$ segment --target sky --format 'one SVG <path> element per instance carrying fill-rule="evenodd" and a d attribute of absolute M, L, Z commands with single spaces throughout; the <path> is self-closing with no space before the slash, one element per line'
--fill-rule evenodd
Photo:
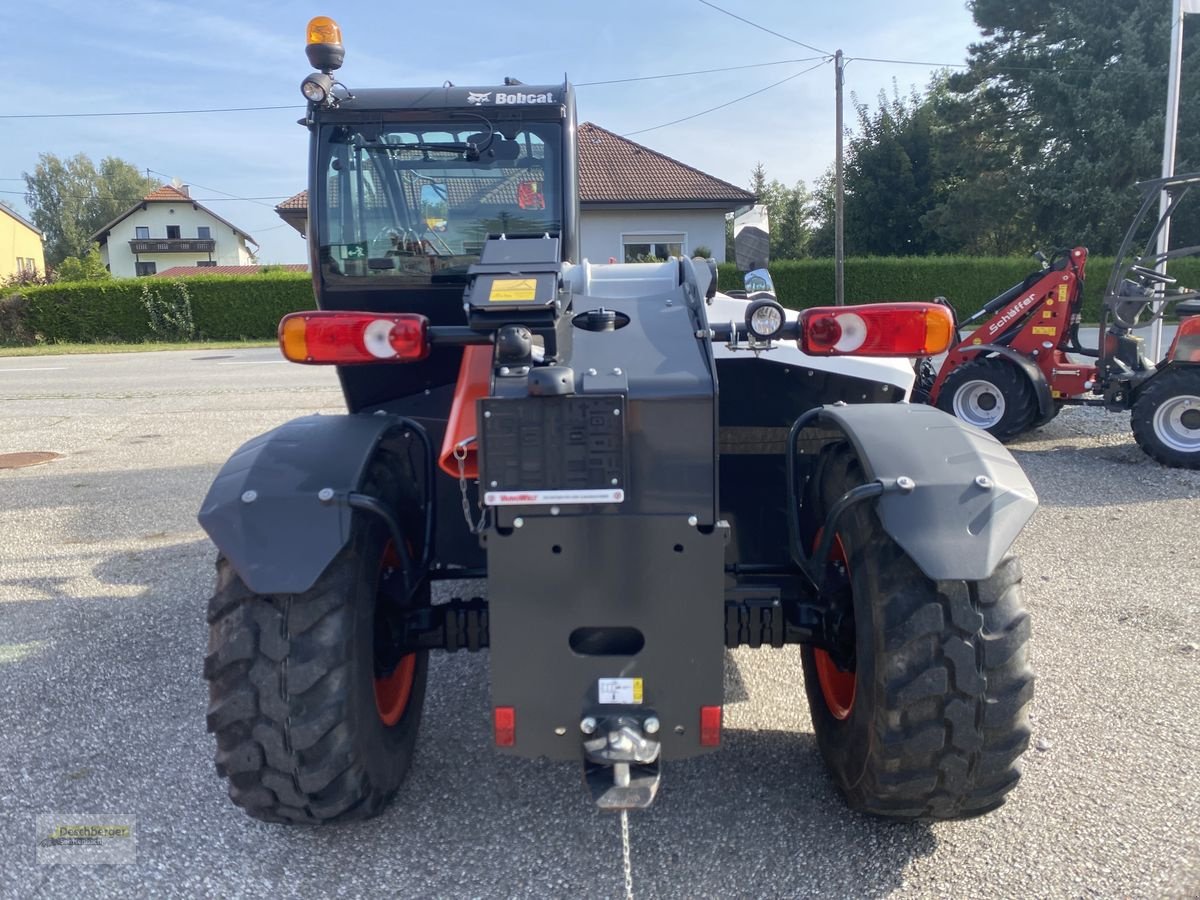
<path fill-rule="evenodd" d="M 865 61 L 861 56 L 961 65 L 969 44 L 981 38 L 962 0 L 806 2 L 802 0 L 712 0 L 717 6 L 783 36 L 771 35 L 697 0 L 603 0 L 527 0 L 520 4 L 451 0 L 412 3 L 255 0 L 42 0 L 23 4 L 5 43 L 7 100 L 0 108 L 0 198 L 27 215 L 22 174 L 34 170 L 40 153 L 120 157 L 161 179 L 190 184 L 192 196 L 257 239 L 262 263 L 306 262 L 304 240 L 272 210 L 275 204 L 306 187 L 307 131 L 295 122 L 304 110 L 298 84 L 311 71 L 304 54 L 305 24 L 313 15 L 330 15 L 341 24 L 347 57 L 338 77 L 352 88 L 499 84 L 508 75 L 529 83 L 560 83 L 565 72 L 577 87 L 578 118 L 611 130 L 632 139 L 731 183 L 746 187 L 755 163 L 762 162 L 769 178 L 812 184 L 832 163 L 834 155 L 834 73 L 821 54 L 841 48 L 846 55 L 846 123 L 854 123 L 849 92 L 873 105 L 880 91 L 924 89 L 937 66 Z M 286 109 L 181 115 L 27 118 L 21 116 L 275 106 Z M 582 84 L 752 64 L 740 70 L 602 85 Z M 729 106 L 667 127 L 658 126 L 734 100 Z M 814 66 L 813 70 L 745 99 L 737 99 Z"/>

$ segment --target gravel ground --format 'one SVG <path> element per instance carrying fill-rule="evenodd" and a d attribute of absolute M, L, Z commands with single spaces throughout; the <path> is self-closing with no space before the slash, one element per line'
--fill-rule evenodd
<path fill-rule="evenodd" d="M 211 587 L 213 551 L 193 520 L 218 465 L 246 438 L 300 414 L 341 409 L 332 373 L 274 364 L 272 351 L 0 359 L 0 452 L 49 449 L 65 456 L 44 466 L 0 472 L 0 820 L 9 839 L 0 859 L 0 895 L 331 897 L 391 894 L 406 897 L 618 896 L 622 891 L 617 820 L 591 809 L 574 766 L 498 758 L 489 744 L 486 654 L 435 657 L 417 762 L 394 807 L 372 823 L 325 829 L 286 828 L 253 822 L 229 804 L 211 763 L 213 742 L 204 730 L 204 604 Z M 724 752 L 667 768 L 658 804 L 632 819 L 634 887 L 644 897 L 1200 897 L 1200 616 L 1200 473 L 1161 469 L 1134 446 L 1125 415 L 1069 408 L 1053 423 L 1011 447 L 1039 490 L 1043 507 L 1019 540 L 1035 631 L 1035 737 L 1021 785 L 1004 808 L 979 820 L 910 826 L 867 819 L 846 811 L 823 773 L 811 731 L 794 649 L 730 653 Z M 137 862 L 118 866 L 44 866 L 34 861 L 33 817 L 52 812 L 136 817 Z"/>

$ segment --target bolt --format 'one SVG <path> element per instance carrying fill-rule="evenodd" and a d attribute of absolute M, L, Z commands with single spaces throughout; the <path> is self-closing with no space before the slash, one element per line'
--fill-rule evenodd
<path fill-rule="evenodd" d="M 334 496 L 334 492 L 332 488 L 325 487 L 320 490 L 317 495 L 320 502 L 325 503 L 331 502 Z"/>
<path fill-rule="evenodd" d="M 614 408 L 613 411 L 613 415 L 615 416 L 619 416 L 620 414 L 620 409 L 618 408 Z"/>
<path fill-rule="evenodd" d="M 498 482 L 496 480 L 492 480 L 491 482 L 490 480 L 490 486 L 494 488 L 498 486 Z"/>
<path fill-rule="evenodd" d="M 980 488 L 986 490 L 990 490 L 993 486 L 993 482 L 987 475 L 979 475 L 974 479 L 974 483 Z"/>
<path fill-rule="evenodd" d="M 654 716 L 649 716 L 644 720 L 643 727 L 646 734 L 654 734 L 658 732 L 660 728 L 660 722 L 658 718 Z"/>
<path fill-rule="evenodd" d="M 618 376 L 622 374 L 622 370 L 620 368 L 614 367 L 611 372 L 611 375 Z"/>
<path fill-rule="evenodd" d="M 617 486 L 619 483 L 619 479 L 615 478 L 611 479 L 611 481 L 612 486 Z"/>
<path fill-rule="evenodd" d="M 484 418 L 490 418 L 492 414 L 491 411 L 485 411 L 483 415 L 484 415 Z"/>
<path fill-rule="evenodd" d="M 904 493 L 909 493 L 915 488 L 916 483 L 911 477 L 905 476 L 898 476 L 895 483 L 897 488 Z"/>
<path fill-rule="evenodd" d="M 831 404 L 835 407 L 844 407 L 847 405 L 845 401 L 840 400 Z"/>
<path fill-rule="evenodd" d="M 241 496 L 241 501 L 248 504 L 254 502 L 257 498 L 257 492 L 253 490 L 246 490 Z"/>
<path fill-rule="evenodd" d="M 594 717 L 589 716 L 582 719 L 580 723 L 580 729 L 583 734 L 592 734 L 596 729 L 598 723 Z"/>
<path fill-rule="evenodd" d="M 510 370 L 508 366 L 504 366 L 499 369 L 499 374 L 503 376 L 504 375 L 510 375 Z"/>
<path fill-rule="evenodd" d="M 556 516 L 560 514 L 560 508 L 557 506 L 551 506 L 549 511 L 552 516 Z"/>
<path fill-rule="evenodd" d="M 559 736 L 564 736 L 567 730 L 565 726 L 559 726 L 554 729 L 554 733 Z"/>
<path fill-rule="evenodd" d="M 598 374 L 596 368 L 590 368 L 585 371 L 588 376 L 595 376 Z"/>
<path fill-rule="evenodd" d="M 695 528 L 698 524 L 698 517 L 694 515 L 690 515 L 687 520 L 688 525 Z"/>
<path fill-rule="evenodd" d="M 513 522 L 513 526 L 516 528 L 520 528 L 524 526 L 524 521 L 522 517 L 516 517 Z"/>

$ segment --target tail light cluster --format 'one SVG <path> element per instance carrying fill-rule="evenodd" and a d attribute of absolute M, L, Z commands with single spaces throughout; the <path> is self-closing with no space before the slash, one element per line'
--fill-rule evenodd
<path fill-rule="evenodd" d="M 799 345 L 806 354 L 823 356 L 846 355 L 889 357 L 931 356 L 947 351 L 955 334 L 951 311 L 942 304 L 897 302 L 833 307 L 816 307 L 801 311 Z"/>
<path fill-rule="evenodd" d="M 345 365 L 387 362 L 417 362 L 429 356 L 428 319 L 420 314 L 383 314 L 356 312 L 309 311 L 289 314 L 281 320 L 278 332 L 281 349 L 287 359 L 296 363 Z"/>

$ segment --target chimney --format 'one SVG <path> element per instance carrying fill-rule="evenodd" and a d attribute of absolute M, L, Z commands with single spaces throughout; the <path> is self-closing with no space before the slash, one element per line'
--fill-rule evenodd
<path fill-rule="evenodd" d="M 190 186 L 186 184 L 181 184 L 178 189 L 182 194 L 190 198 Z"/>

